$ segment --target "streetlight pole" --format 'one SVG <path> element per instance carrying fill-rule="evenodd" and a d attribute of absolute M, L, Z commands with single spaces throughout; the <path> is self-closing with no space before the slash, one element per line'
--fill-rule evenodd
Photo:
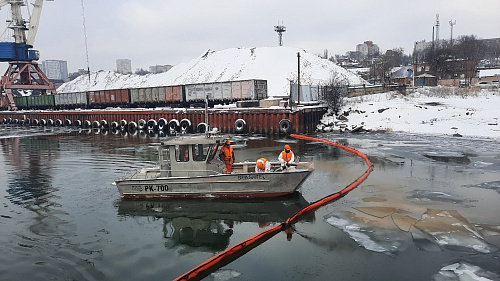
<path fill-rule="evenodd" d="M 300 52 L 297 53 L 298 63 L 298 96 L 297 105 L 300 105 Z"/>

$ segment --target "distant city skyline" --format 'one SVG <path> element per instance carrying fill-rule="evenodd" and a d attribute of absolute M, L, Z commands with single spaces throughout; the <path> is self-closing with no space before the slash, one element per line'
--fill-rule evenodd
<path fill-rule="evenodd" d="M 85 21 L 90 70 L 114 70 L 118 58 L 129 58 L 133 63 L 132 72 L 140 68 L 147 69 L 155 65 L 175 65 L 197 58 L 208 49 L 223 50 L 228 48 L 278 46 L 278 35 L 273 28 L 278 22 L 287 27 L 283 37 L 283 46 L 301 48 L 310 53 L 321 55 L 326 48 L 331 56 L 355 50 L 357 45 L 367 41 L 375 42 L 382 52 L 395 48 L 403 48 L 405 53 L 411 53 L 415 42 L 424 40 L 431 41 L 436 14 L 440 15 L 440 39 L 450 39 L 451 27 L 448 23 L 453 20 L 453 38 L 473 34 L 482 39 L 500 37 L 498 12 L 500 8 L 500 0 L 479 0 L 475 2 L 455 0 L 404 2 L 394 0 L 345 2 L 341 1 L 316 1 L 310 2 L 288 1 L 246 1 L 238 2 L 222 0 L 215 3 L 203 1 L 160 1 L 109 0 L 105 1 L 84 1 Z M 40 23 L 33 48 L 40 51 L 40 60 L 64 60 L 68 62 L 68 72 L 75 72 L 79 69 L 87 69 L 87 64 L 81 2 L 56 0 L 44 2 Z M 0 22 L 5 22 L 11 9 L 4 7 L 0 12 Z M 0 70 L 4 72 L 7 66 L 4 62 Z"/>

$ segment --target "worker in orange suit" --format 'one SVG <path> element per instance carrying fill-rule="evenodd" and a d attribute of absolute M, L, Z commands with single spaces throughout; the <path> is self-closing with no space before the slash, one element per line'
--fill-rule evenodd
<path fill-rule="evenodd" d="M 235 160 L 233 148 L 231 147 L 230 142 L 229 140 L 226 140 L 220 151 L 219 156 L 220 160 L 224 162 L 226 167 L 225 169 L 225 173 L 231 173 L 232 171 L 232 164 L 233 164 Z"/>
<path fill-rule="evenodd" d="M 265 158 L 261 158 L 256 161 L 256 165 L 255 172 L 259 173 L 266 172 L 270 172 L 270 161 L 269 161 Z"/>
<path fill-rule="evenodd" d="M 284 170 L 289 168 L 294 161 L 295 159 L 294 154 L 289 145 L 287 143 L 284 147 L 284 150 L 280 153 L 279 158 L 278 158 L 281 164 L 281 168 Z"/>

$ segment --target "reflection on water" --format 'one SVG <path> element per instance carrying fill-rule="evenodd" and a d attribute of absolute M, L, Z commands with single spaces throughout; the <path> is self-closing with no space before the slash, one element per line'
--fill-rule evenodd
<path fill-rule="evenodd" d="M 169 248 L 181 244 L 191 246 L 182 253 L 200 251 L 204 249 L 213 253 L 221 251 L 227 248 L 229 244 L 229 239 L 233 233 L 234 225 L 246 222 L 257 223 L 260 229 L 277 223 L 281 223 L 308 204 L 299 192 L 282 198 L 268 199 L 231 199 L 227 200 L 219 199 L 177 199 L 155 200 L 122 200 L 117 203 L 119 215 L 125 217 L 151 217 L 163 220 L 163 236 L 171 241 Z M 304 219 L 311 222 L 315 219 L 312 214 Z"/>
<path fill-rule="evenodd" d="M 38 200 L 45 197 L 51 190 L 50 162 L 59 157 L 59 149 L 58 142 L 53 140 L 40 138 L 14 138 L 10 139 L 0 139 L 0 143 L 2 151 L 6 158 L 6 163 L 9 165 L 10 171 L 16 177 L 9 177 L 7 192 L 11 195 L 7 198 L 14 204 L 32 204 L 32 200 Z"/>
<path fill-rule="evenodd" d="M 121 200 L 115 186 L 109 185 L 118 177 L 142 167 L 155 165 L 157 145 L 165 137 L 151 132 L 125 132 L 112 130 L 26 127 L 17 128 L 0 125 L 0 267 L 1 280 L 172 280 L 219 252 L 271 226 L 281 223 L 305 205 L 337 191 L 349 184 L 365 170 L 363 162 L 338 148 L 274 136 L 233 136 L 237 161 L 252 161 L 261 156 L 275 161 L 286 142 L 301 160 L 314 162 L 316 169 L 294 196 L 272 200 Z M 285 234 L 279 234 L 207 278 L 240 278 L 246 280 L 328 280 L 334 277 L 343 280 L 440 280 L 466 269 L 481 277 L 496 276 L 500 273 L 499 257 L 500 235 L 498 177 L 500 162 L 500 144 L 495 141 L 390 134 L 386 135 L 370 134 L 351 136 L 323 134 L 318 136 L 355 148 L 366 154 L 375 165 L 375 170 L 363 184 L 341 200 L 319 209 L 294 226 L 296 235 L 288 242 Z M 447 231 L 455 231 L 453 235 L 447 235 Z"/>

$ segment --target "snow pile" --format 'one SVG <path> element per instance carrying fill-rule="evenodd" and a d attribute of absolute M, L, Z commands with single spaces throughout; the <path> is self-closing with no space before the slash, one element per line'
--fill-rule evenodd
<path fill-rule="evenodd" d="M 434 95 L 431 91 L 438 91 L 439 87 L 435 88 L 424 88 L 414 93 L 404 95 L 394 92 L 362 96 L 350 98 L 338 116 L 328 115 L 323 118 L 316 130 L 325 132 L 334 131 L 338 132 L 377 131 L 448 135 L 472 137 L 500 138 L 500 128 L 499 124 L 500 114 L 498 107 L 500 103 L 500 96 L 498 91 L 483 91 L 464 95 Z"/>
<path fill-rule="evenodd" d="M 300 80 L 302 85 L 309 84 L 313 85 L 324 84 L 329 81 L 333 73 L 347 80 L 350 85 L 369 84 L 365 80 L 328 60 L 323 59 L 316 55 L 308 53 L 301 49 L 289 47 L 260 47 L 258 48 L 233 48 L 220 51 L 208 50 L 199 57 L 187 62 L 175 66 L 167 72 L 158 74 L 152 74 L 144 76 L 132 75 L 124 75 L 109 71 L 100 71 L 91 75 L 90 84 L 87 76 L 81 76 L 74 80 L 61 85 L 57 90 L 59 93 L 112 89 L 149 87 L 230 81 L 257 79 L 267 80 L 269 97 L 289 95 L 290 81 L 297 81 L 298 64 L 297 53 L 300 53 Z"/>

